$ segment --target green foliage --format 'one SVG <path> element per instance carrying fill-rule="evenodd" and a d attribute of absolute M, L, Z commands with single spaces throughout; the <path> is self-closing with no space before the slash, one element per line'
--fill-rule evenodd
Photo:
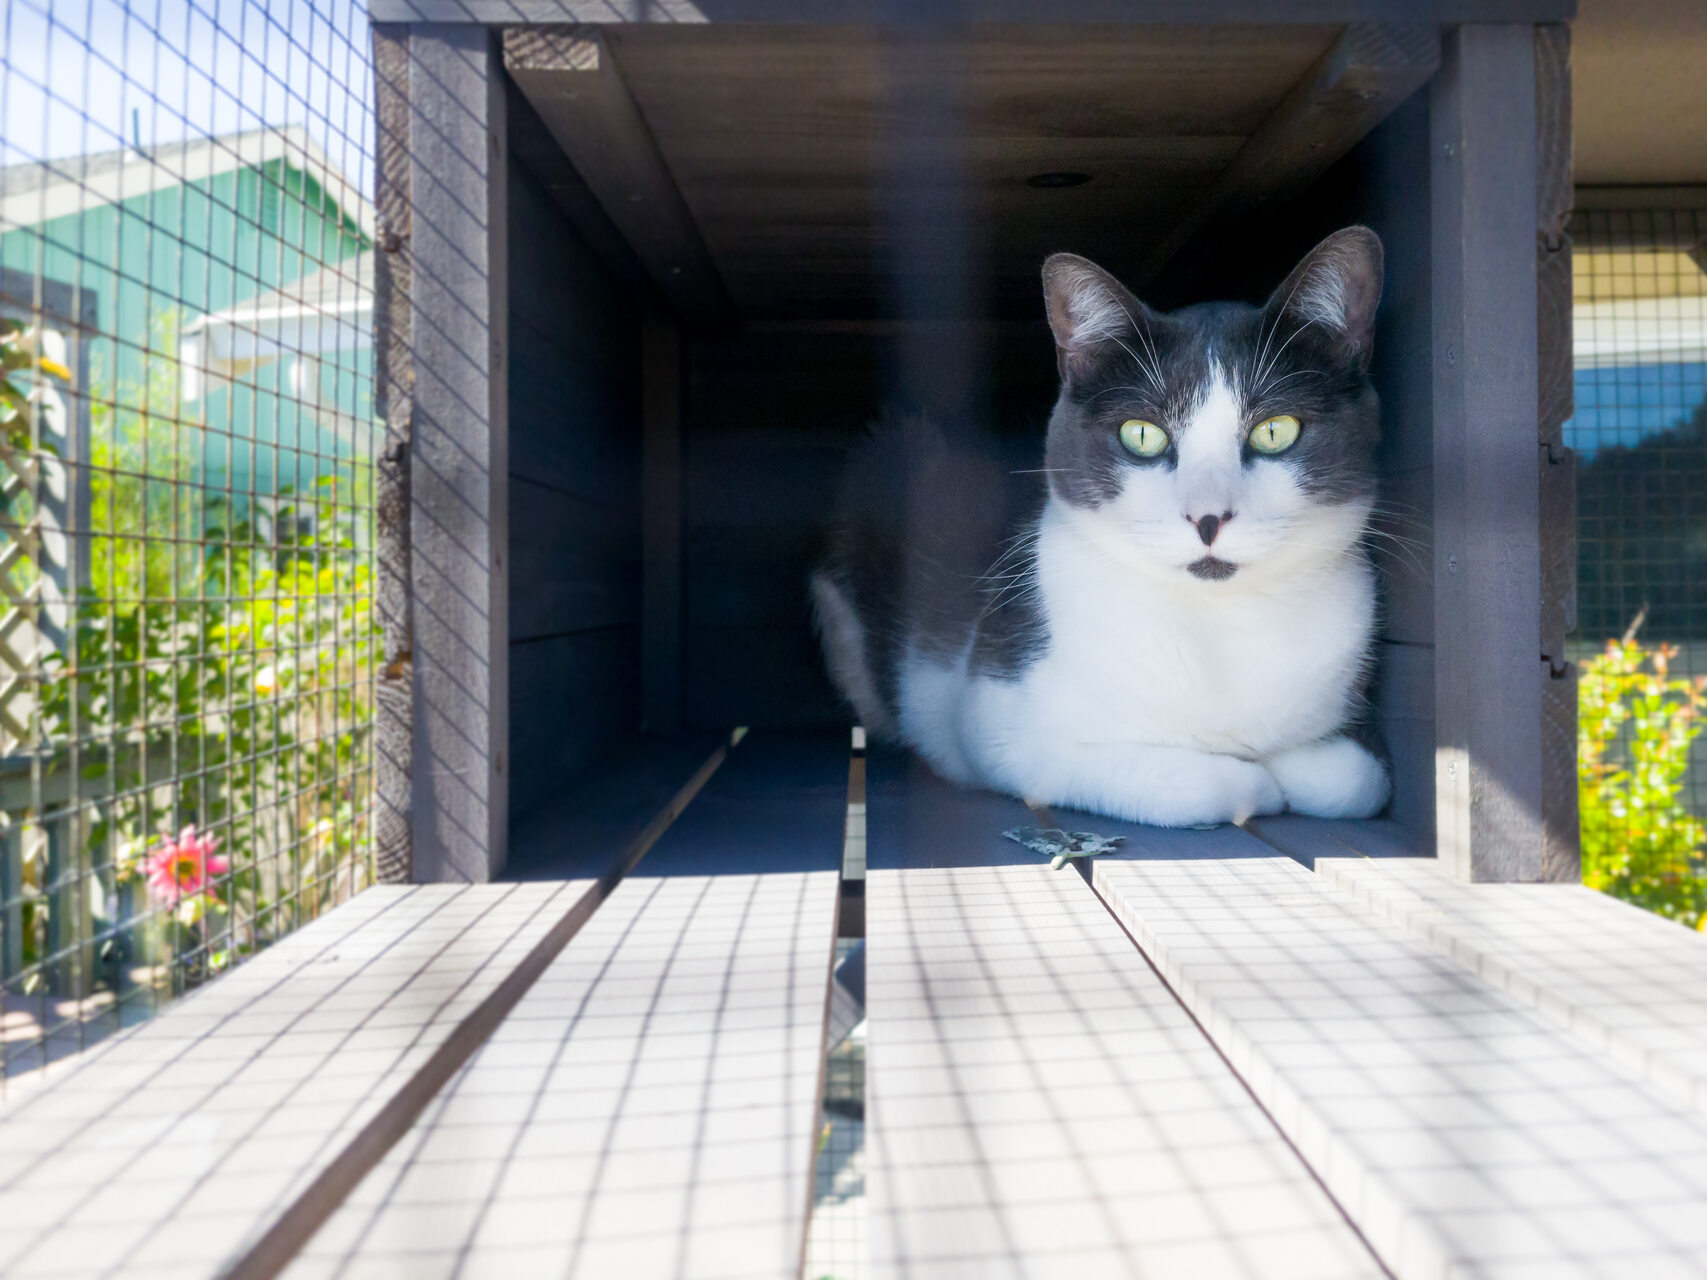
<path fill-rule="evenodd" d="M 116 798 L 96 806 L 82 827 L 90 866 L 110 866 L 116 885 L 135 883 L 149 856 L 186 822 L 216 835 L 230 871 L 210 878 L 205 891 L 153 904 L 160 928 L 152 950 L 190 959 L 178 979 L 196 981 L 359 888 L 368 876 L 372 673 L 378 650 L 370 563 L 357 544 L 347 476 L 322 478 L 321 492 L 308 500 L 281 494 L 268 539 L 248 520 L 209 529 L 193 581 L 178 580 L 179 596 L 128 601 L 89 596 L 79 610 L 74 659 L 53 658 L 41 689 L 43 721 L 55 739 L 94 738 L 82 776 Z M 178 778 L 159 784 L 162 758 L 175 763 Z"/>
<path fill-rule="evenodd" d="M 106 601 L 163 600 L 192 591 L 198 578 L 196 537 L 205 537 L 204 525 L 217 514 L 203 510 L 202 491 L 194 485 L 195 447 L 201 443 L 201 428 L 181 417 L 181 364 L 171 353 L 179 349 L 179 320 L 176 311 L 163 310 L 150 317 L 146 359 L 141 377 L 121 380 L 116 396 L 92 395 L 89 403 L 91 484 L 89 594 Z"/>
<path fill-rule="evenodd" d="M 1702 731 L 1701 714 L 1707 707 L 1707 677 L 1681 678 L 1669 674 L 1676 651 L 1663 644 L 1649 649 L 1635 640 L 1641 617 L 1620 640 L 1609 641 L 1603 654 L 1582 663 L 1579 691 L 1579 794 L 1584 883 L 1696 928 L 1707 930 L 1707 868 L 1702 859 L 1707 826 L 1679 802 L 1692 740 Z"/>
<path fill-rule="evenodd" d="M 26 449 L 31 447 L 33 377 L 43 372 L 68 381 L 72 375 L 64 366 L 40 353 L 41 332 L 14 319 L 0 319 L 0 433 L 13 448 Z M 30 379 L 20 379 L 17 374 L 31 374 Z"/>
<path fill-rule="evenodd" d="M 63 962 L 46 965 L 54 915 L 88 913 L 82 936 L 101 937 L 93 978 L 118 987 L 152 971 L 179 987 L 195 983 L 359 889 L 370 878 L 373 678 L 379 643 L 366 524 L 372 510 L 371 464 L 328 460 L 316 485 L 303 494 L 287 487 L 240 511 L 198 474 L 204 431 L 181 402 L 177 314 L 154 314 L 140 374 L 105 386 L 99 361 L 89 392 L 89 579 L 78 594 L 70 644 L 45 658 L 35 690 L 44 782 L 76 769 L 74 809 L 11 815 L 22 826 L 22 948 L 29 989 L 60 985 Z M 177 885 L 167 871 L 178 835 L 193 825 L 202 869 Z M 47 870 L 48 832 L 62 849 L 59 873 Z M 29 444 L 29 390 L 17 409 Z M 66 858 L 87 874 L 66 882 Z"/>

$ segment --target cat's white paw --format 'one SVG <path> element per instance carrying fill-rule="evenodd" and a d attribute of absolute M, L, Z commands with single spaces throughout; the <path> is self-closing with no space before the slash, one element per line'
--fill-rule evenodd
<path fill-rule="evenodd" d="M 1335 737 L 1275 754 L 1264 762 L 1283 790 L 1288 807 L 1294 812 L 1322 818 L 1370 818 L 1384 806 L 1390 793 L 1390 782 L 1384 766 L 1367 750 L 1347 737 Z"/>
<path fill-rule="evenodd" d="M 1279 813 L 1286 807 L 1281 786 L 1263 765 L 1230 756 L 1177 748 L 1135 747 L 1123 750 L 1101 746 L 1086 751 L 1057 747 L 1043 760 L 1029 759 L 1016 762 L 1031 767 L 993 774 L 984 784 L 1048 805 L 1078 809 L 1156 826 L 1178 827 L 1241 822 L 1252 816 Z"/>
<path fill-rule="evenodd" d="M 1226 765 L 1223 794 L 1226 804 L 1224 811 L 1206 820 L 1241 823 L 1254 816 L 1279 813 L 1286 806 L 1283 788 L 1270 771 L 1261 764 L 1223 756 Z"/>
<path fill-rule="evenodd" d="M 1140 816 L 1140 820 L 1168 826 L 1190 826 L 1225 823 L 1240 823 L 1253 816 L 1280 813 L 1286 805 L 1282 787 L 1263 765 L 1225 755 L 1204 754 L 1164 790 L 1151 798 L 1150 812 Z"/>

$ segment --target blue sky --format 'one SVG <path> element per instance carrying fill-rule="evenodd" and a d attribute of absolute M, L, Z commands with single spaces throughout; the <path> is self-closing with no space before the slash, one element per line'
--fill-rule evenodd
<path fill-rule="evenodd" d="M 1689 419 L 1707 398 L 1707 363 L 1658 363 L 1632 366 L 1580 369 L 1575 372 L 1575 416 L 1565 424 L 1565 443 L 1586 459 L 1602 447 L 1618 444 L 1630 445 Z"/>
<path fill-rule="evenodd" d="M 6 0 L 0 44 L 0 162 L 8 164 L 110 150 L 133 142 L 133 127 L 146 147 L 266 126 L 302 125 L 359 191 L 372 196 L 372 92 L 366 4 L 345 0 Z"/>

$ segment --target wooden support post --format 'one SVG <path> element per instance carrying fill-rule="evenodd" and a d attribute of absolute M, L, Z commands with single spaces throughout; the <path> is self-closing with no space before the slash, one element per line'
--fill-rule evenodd
<path fill-rule="evenodd" d="M 1454 875 L 1473 880 L 1540 880 L 1544 874 L 1541 779 L 1540 576 L 1536 419 L 1538 397 L 1535 238 L 1537 228 L 1534 28 L 1527 24 L 1475 24 L 1451 29 L 1431 99 L 1431 192 L 1433 256 L 1437 839 L 1440 856 Z"/>
<path fill-rule="evenodd" d="M 376 96 L 378 229 L 375 280 L 375 403 L 386 436 L 375 466 L 376 556 L 375 610 L 382 630 L 382 651 L 376 680 L 374 754 L 375 820 L 374 876 L 382 883 L 408 883 L 412 877 L 411 789 L 413 653 L 410 617 L 410 447 L 414 381 L 410 296 L 410 130 L 408 29 L 375 24 L 373 38 Z"/>
<path fill-rule="evenodd" d="M 1542 693 L 1542 749 L 1543 879 L 1577 882 L 1581 867 L 1577 764 L 1577 673 L 1565 655 L 1565 636 L 1575 628 L 1577 563 L 1574 453 L 1565 446 L 1562 427 L 1574 410 L 1572 247 L 1566 224 L 1574 201 L 1569 28 L 1561 24 L 1536 26 L 1534 43 L 1538 182 L 1537 269 L 1538 387 Z"/>
<path fill-rule="evenodd" d="M 642 325 L 642 551 L 643 573 L 642 649 L 642 724 L 650 732 L 668 733 L 678 730 L 681 722 L 682 610 L 682 349 L 680 331 L 672 321 L 649 315 Z"/>
<path fill-rule="evenodd" d="M 410 320 L 414 375 L 410 479 L 411 519 L 410 573 L 414 669 L 412 825 L 414 880 L 485 882 L 501 872 L 506 852 L 508 712 L 507 519 L 507 166 L 503 71 L 494 34 L 479 26 L 422 24 L 409 29 Z"/>

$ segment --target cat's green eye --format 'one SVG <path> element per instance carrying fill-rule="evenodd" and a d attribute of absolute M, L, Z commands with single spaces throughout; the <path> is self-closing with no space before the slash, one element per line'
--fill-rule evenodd
<path fill-rule="evenodd" d="M 1274 455 L 1284 452 L 1296 442 L 1300 433 L 1300 424 L 1298 418 L 1288 415 L 1282 415 L 1267 420 L 1253 429 L 1249 437 L 1250 447 L 1259 454 Z"/>
<path fill-rule="evenodd" d="M 1124 447 L 1137 456 L 1147 458 L 1157 457 L 1167 450 L 1170 442 L 1167 432 L 1155 424 L 1144 420 L 1132 419 L 1124 422 L 1120 428 L 1120 438 Z"/>

